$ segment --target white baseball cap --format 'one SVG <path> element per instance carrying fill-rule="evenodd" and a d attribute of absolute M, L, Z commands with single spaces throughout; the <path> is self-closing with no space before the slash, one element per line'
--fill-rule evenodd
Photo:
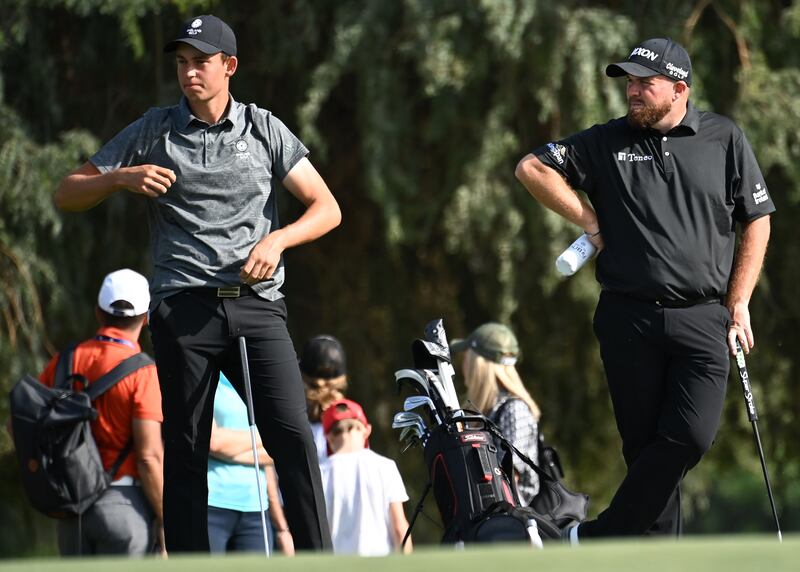
<path fill-rule="evenodd" d="M 128 268 L 112 272 L 105 277 L 98 295 L 98 306 L 104 311 L 115 316 L 130 317 L 142 315 L 148 311 L 150 300 L 149 286 L 146 277 Z M 125 301 L 132 305 L 132 308 L 115 308 L 111 305 L 120 301 Z"/>

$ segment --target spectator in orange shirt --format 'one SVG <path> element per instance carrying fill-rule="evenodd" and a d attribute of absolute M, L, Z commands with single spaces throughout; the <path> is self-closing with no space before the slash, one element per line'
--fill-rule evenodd
<path fill-rule="evenodd" d="M 99 417 L 92 423 L 92 433 L 97 445 L 106 471 L 110 471 L 119 457 L 124 454 L 124 459 L 112 479 L 111 485 L 79 521 L 77 517 L 58 521 L 58 544 L 61 555 L 114 554 L 144 555 L 156 550 L 164 554 L 162 515 L 163 459 L 161 395 L 155 365 L 149 365 L 127 376 L 94 402 Z M 79 344 L 75 349 L 72 372 L 83 375 L 90 383 L 108 372 L 125 359 L 141 351 L 138 340 L 146 319 L 150 299 L 147 278 L 131 270 L 121 269 L 107 275 L 99 292 L 95 313 L 100 326 L 95 336 Z M 39 377 L 42 382 L 52 387 L 58 358 L 56 354 Z"/>

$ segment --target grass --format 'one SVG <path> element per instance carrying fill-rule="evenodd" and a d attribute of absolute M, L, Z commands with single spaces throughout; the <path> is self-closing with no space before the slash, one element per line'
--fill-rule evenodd
<path fill-rule="evenodd" d="M 237 572 L 285 572 L 340 572 L 399 572 L 403 571 L 468 572 L 556 571 L 619 572 L 740 572 L 768 572 L 797 571 L 800 561 L 800 534 L 786 536 L 780 545 L 775 536 L 742 536 L 688 537 L 680 541 L 611 541 L 588 544 L 575 548 L 558 544 L 548 544 L 540 551 L 517 545 L 472 546 L 460 551 L 444 547 L 421 547 L 408 557 L 394 555 L 386 558 L 365 558 L 325 555 L 306 555 L 291 559 L 278 556 L 265 564 L 264 557 L 232 555 L 226 557 L 194 556 L 176 556 L 165 561 L 149 559 L 139 560 L 120 558 L 7 560 L 0 563 L 0 572 L 218 572 L 222 570 Z"/>

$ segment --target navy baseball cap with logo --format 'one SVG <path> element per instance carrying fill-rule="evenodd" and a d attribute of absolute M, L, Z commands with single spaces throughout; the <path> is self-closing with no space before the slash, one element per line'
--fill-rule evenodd
<path fill-rule="evenodd" d="M 618 77 L 628 75 L 636 77 L 648 77 L 656 75 L 661 75 L 676 81 L 682 81 L 691 87 L 692 77 L 691 62 L 687 51 L 679 44 L 668 38 L 656 38 L 646 40 L 633 49 L 626 61 L 607 65 L 605 72 L 608 77 Z"/>
<path fill-rule="evenodd" d="M 177 38 L 165 45 L 164 52 L 170 52 L 175 51 L 180 43 L 186 43 L 207 54 L 214 54 L 222 52 L 230 56 L 235 56 L 237 52 L 236 38 L 233 31 L 225 22 L 213 15 L 201 15 L 191 18 L 182 24 Z"/>

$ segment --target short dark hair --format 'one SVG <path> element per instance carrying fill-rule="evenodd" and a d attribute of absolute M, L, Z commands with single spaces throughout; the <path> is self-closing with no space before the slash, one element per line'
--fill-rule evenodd
<path fill-rule="evenodd" d="M 135 327 L 143 319 L 144 315 L 134 316 L 119 316 L 111 314 L 102 309 L 98 308 L 101 317 L 100 319 L 102 326 L 116 328 L 126 330 Z M 118 300 L 111 304 L 111 308 L 122 310 L 132 310 L 133 306 L 130 302 L 123 300 Z"/>

